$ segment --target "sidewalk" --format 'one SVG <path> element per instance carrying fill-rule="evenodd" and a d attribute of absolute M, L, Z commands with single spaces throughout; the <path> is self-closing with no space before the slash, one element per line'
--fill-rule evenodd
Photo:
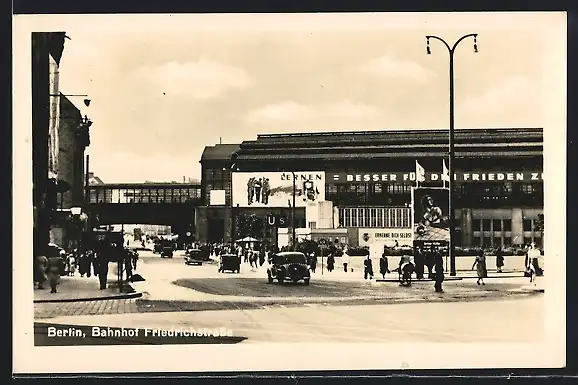
<path fill-rule="evenodd" d="M 59 284 L 57 288 L 57 293 L 50 293 L 51 290 L 48 281 L 44 285 L 44 289 L 40 290 L 34 287 L 34 303 L 63 302 L 90 301 L 94 300 L 115 299 L 137 298 L 142 296 L 142 293 L 136 292 L 131 285 L 127 283 L 123 283 L 122 292 L 119 291 L 116 273 L 116 263 L 110 263 L 107 285 L 107 289 L 100 290 L 98 277 L 92 275 L 90 278 L 86 277 L 82 277 L 77 273 L 73 276 L 61 276 Z"/>

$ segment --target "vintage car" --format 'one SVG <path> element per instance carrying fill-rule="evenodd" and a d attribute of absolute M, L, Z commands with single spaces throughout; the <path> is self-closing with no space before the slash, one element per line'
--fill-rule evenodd
<path fill-rule="evenodd" d="M 307 259 L 304 253 L 298 252 L 281 252 L 273 255 L 270 261 L 270 265 L 267 270 L 268 282 L 272 284 L 275 279 L 280 283 L 287 281 L 297 282 L 302 279 L 307 286 L 310 281 L 310 272 L 307 263 Z"/>
<path fill-rule="evenodd" d="M 218 272 L 222 272 L 229 271 L 233 272 L 240 273 L 241 259 L 238 255 L 232 254 L 221 254 L 220 257 Z"/>
<path fill-rule="evenodd" d="M 204 258 L 203 252 L 199 249 L 188 249 L 185 254 L 185 264 L 188 265 L 202 265 Z"/>
<path fill-rule="evenodd" d="M 173 258 L 173 253 L 174 251 L 172 246 L 164 246 L 161 251 L 161 258 Z"/>

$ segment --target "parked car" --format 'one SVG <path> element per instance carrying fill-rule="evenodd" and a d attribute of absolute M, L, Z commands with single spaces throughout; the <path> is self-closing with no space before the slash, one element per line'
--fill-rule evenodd
<path fill-rule="evenodd" d="M 202 251 L 198 249 L 188 249 L 185 254 L 185 264 L 188 265 L 202 265 L 203 259 L 204 261 L 204 256 Z"/>
<path fill-rule="evenodd" d="M 274 280 L 278 280 L 279 283 L 289 280 L 295 282 L 303 280 L 306 286 L 310 281 L 310 272 L 307 263 L 307 259 L 304 253 L 298 252 L 281 252 L 273 255 L 269 266 L 267 270 L 268 282 L 272 284 Z"/>
<path fill-rule="evenodd" d="M 231 271 L 232 272 L 240 273 L 241 259 L 238 255 L 232 254 L 221 254 L 219 264 L 219 272 Z"/>

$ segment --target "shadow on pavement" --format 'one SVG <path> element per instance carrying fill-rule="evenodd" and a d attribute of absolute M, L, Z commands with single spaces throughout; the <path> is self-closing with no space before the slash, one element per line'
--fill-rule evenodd
<path fill-rule="evenodd" d="M 227 335 L 227 330 L 203 328 L 196 329 L 190 328 L 176 328 L 172 334 L 170 329 L 164 329 L 167 334 L 159 335 L 159 329 L 132 328 L 105 327 L 34 322 L 34 346 L 79 346 L 102 345 L 164 345 L 187 344 L 234 344 L 244 341 L 246 337 Z"/>

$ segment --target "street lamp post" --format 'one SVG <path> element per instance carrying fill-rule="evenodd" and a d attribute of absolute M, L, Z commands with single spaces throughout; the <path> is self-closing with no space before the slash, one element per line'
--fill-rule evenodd
<path fill-rule="evenodd" d="M 449 182 L 449 222 L 450 238 L 449 242 L 450 268 L 450 276 L 456 276 L 456 270 L 454 244 L 454 239 L 455 227 L 453 198 L 454 200 L 454 160 L 455 156 L 454 151 L 454 56 L 455 50 L 460 42 L 469 37 L 473 37 L 474 41 L 474 52 L 478 52 L 477 43 L 477 34 L 467 34 L 457 40 L 452 47 L 443 39 L 437 36 L 426 36 L 427 42 L 427 54 L 431 54 L 430 45 L 430 39 L 438 40 L 443 43 L 448 50 L 449 54 L 449 87 L 450 107 L 449 142 L 449 158 L 448 162 Z"/>
<path fill-rule="evenodd" d="M 296 248 L 296 206 L 296 179 L 295 172 L 291 170 L 292 178 L 292 185 L 293 189 L 292 198 L 292 213 L 291 211 L 292 219 L 292 248 L 294 252 Z"/>

